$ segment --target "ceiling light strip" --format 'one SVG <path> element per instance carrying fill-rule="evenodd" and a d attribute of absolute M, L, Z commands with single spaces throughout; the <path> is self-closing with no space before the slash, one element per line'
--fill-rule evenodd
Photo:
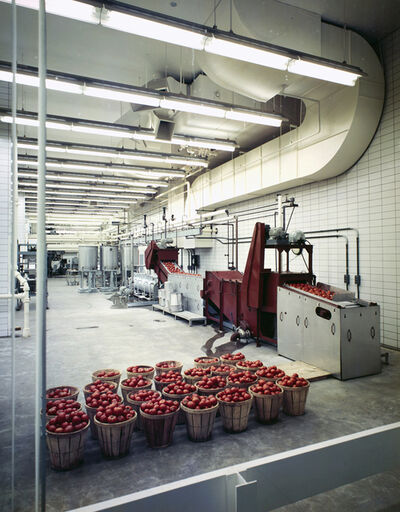
<path fill-rule="evenodd" d="M 229 141 L 190 137 L 179 135 L 173 136 L 171 140 L 157 139 L 155 134 L 150 131 L 141 131 L 136 127 L 131 127 L 124 125 L 117 125 L 110 123 L 74 119 L 48 115 L 47 118 L 48 128 L 53 128 L 66 131 L 111 137 L 154 142 L 164 144 L 174 144 L 182 146 L 232 152 L 237 148 L 236 143 Z M 26 126 L 38 126 L 37 117 L 37 113 L 17 112 L 16 124 Z M 0 121 L 7 123 L 12 123 L 12 116 L 7 112 L 1 116 Z"/>
<path fill-rule="evenodd" d="M 45 9 L 48 13 L 106 27 L 115 30 L 201 51 L 208 53 L 301 75 L 350 86 L 354 86 L 358 78 L 365 75 L 359 68 L 278 47 L 259 41 L 200 25 L 142 10 L 136 7 L 125 4 L 105 4 L 109 9 L 105 7 L 103 2 L 92 2 L 88 3 L 74 0 L 47 0 Z M 16 0 L 17 5 L 38 10 L 38 0 Z M 47 85 L 55 90 L 63 90 L 64 85 L 54 81 Z M 82 94 L 73 83 L 66 82 L 72 93 Z M 0 0 L 10 4 L 12 0 Z M 122 94 L 134 94 L 126 92 Z M 151 101 L 150 96 L 147 101 Z"/>
<path fill-rule="evenodd" d="M 256 124 L 279 127 L 285 118 L 281 115 L 267 113 L 257 110 L 235 107 L 226 104 L 198 98 L 194 98 L 171 94 L 162 94 L 157 91 L 150 91 L 132 86 L 111 83 L 93 86 L 86 84 L 92 80 L 85 77 L 75 78 L 75 82 L 63 80 L 64 73 L 56 72 L 54 78 L 46 78 L 46 89 L 69 93 L 75 93 L 103 99 L 149 106 L 155 108 L 163 108 L 223 119 L 231 119 L 234 115 L 234 120 L 248 122 L 248 114 L 252 114 L 252 123 Z M 38 80 L 34 71 L 21 71 L 16 74 L 16 84 L 38 87 Z M 12 82 L 12 74 L 7 65 L 0 69 L 0 80 Z M 59 122 L 50 121 L 46 123 L 47 128 L 62 129 Z M 30 119 L 31 125 L 35 126 L 34 120 Z M 127 92 L 123 89 L 131 91 L 137 92 Z M 80 92 L 75 88 L 80 88 Z M 149 96 L 151 93 L 154 97 Z"/>

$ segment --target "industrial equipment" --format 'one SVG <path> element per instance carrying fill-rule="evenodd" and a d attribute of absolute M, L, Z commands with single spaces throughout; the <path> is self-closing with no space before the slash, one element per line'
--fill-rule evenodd
<path fill-rule="evenodd" d="M 30 291 L 31 296 L 36 293 L 36 244 L 18 244 L 18 270 L 22 276 L 26 279 L 29 285 Z"/>
<path fill-rule="evenodd" d="M 78 267 L 80 275 L 80 285 L 79 292 L 83 293 L 84 292 L 89 293 L 97 291 L 96 284 L 96 279 L 98 256 L 98 246 L 81 245 L 79 248 L 79 260 Z"/>
<path fill-rule="evenodd" d="M 155 241 L 151 241 L 145 252 L 145 264 L 147 269 L 153 269 L 157 275 L 162 284 L 168 280 L 168 276 L 173 273 L 183 272 L 177 264 L 179 251 L 177 248 L 171 247 L 160 248 Z"/>
<path fill-rule="evenodd" d="M 122 282 L 123 286 L 128 286 L 130 277 L 132 277 L 133 273 L 138 269 L 139 263 L 139 250 L 138 246 L 134 245 L 132 240 L 128 240 L 121 243 L 120 248 L 121 260 Z"/>
<path fill-rule="evenodd" d="M 378 305 L 355 298 L 353 293 L 318 282 L 312 293 L 304 289 L 286 284 L 278 288 L 278 353 L 289 358 L 303 361 L 329 371 L 336 377 L 343 380 L 381 372 L 380 351 L 380 309 Z"/>
<path fill-rule="evenodd" d="M 277 343 L 277 329 L 276 325 L 277 305 L 277 287 L 289 282 L 300 282 L 311 283 L 313 279 L 312 262 L 313 247 L 301 239 L 295 242 L 290 242 L 283 228 L 276 229 L 262 223 L 256 223 L 253 234 L 244 274 L 236 270 L 228 271 L 206 271 L 204 280 L 202 296 L 205 302 L 205 314 L 208 320 L 218 323 L 221 330 L 225 324 L 236 328 L 235 337 L 254 337 L 257 341 L 261 340 L 275 344 Z M 292 249 L 305 251 L 308 256 L 307 272 L 291 272 L 289 266 L 289 254 Z M 277 254 L 277 272 L 264 267 L 264 254 L 266 249 L 275 250 Z"/>
<path fill-rule="evenodd" d="M 102 291 L 113 291 L 117 289 L 118 258 L 118 246 L 112 246 L 102 245 L 100 248 L 100 269 L 102 273 Z"/>

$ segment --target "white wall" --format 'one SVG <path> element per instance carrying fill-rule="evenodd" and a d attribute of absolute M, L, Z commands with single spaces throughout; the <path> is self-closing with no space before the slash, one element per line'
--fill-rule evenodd
<path fill-rule="evenodd" d="M 10 219 L 9 218 L 9 201 L 10 181 L 11 153 L 8 124 L 0 123 L 0 294 L 5 293 L 9 293 L 9 271 L 8 267 L 9 251 Z M 9 300 L 0 300 L 0 336 L 5 336 L 9 335 Z M 0 106 L 4 108 L 9 106 L 9 89 L 8 85 L 4 83 L 0 83 Z"/>

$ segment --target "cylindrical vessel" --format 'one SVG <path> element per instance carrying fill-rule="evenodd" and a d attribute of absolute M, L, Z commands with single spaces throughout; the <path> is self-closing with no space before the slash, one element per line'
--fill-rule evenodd
<path fill-rule="evenodd" d="M 52 401 L 60 399 L 64 399 L 68 400 L 73 399 L 71 400 L 77 401 L 77 398 L 79 394 L 79 390 L 77 387 L 73 386 L 58 386 L 56 387 L 50 388 L 46 390 L 46 404 L 47 402 Z M 47 394 L 52 391 L 54 391 L 58 388 L 68 388 L 70 392 L 71 393 L 67 396 L 61 397 L 47 397 Z"/>
<path fill-rule="evenodd" d="M 97 408 L 91 407 L 86 404 L 85 403 L 86 411 L 86 412 L 89 417 L 90 421 L 90 425 L 91 435 L 93 439 L 98 439 L 98 436 L 96 424 L 94 421 L 95 416 L 97 412 Z"/>
<path fill-rule="evenodd" d="M 79 270 L 82 271 L 97 270 L 98 248 L 97 246 L 81 245 L 79 247 Z"/>
<path fill-rule="evenodd" d="M 118 270 L 118 246 L 101 246 L 101 256 L 102 255 L 101 262 L 102 260 L 101 269 L 107 271 Z"/>
<path fill-rule="evenodd" d="M 141 405 L 144 401 L 138 401 L 132 400 L 129 395 L 128 393 L 127 400 L 127 404 L 132 407 L 132 408 L 137 414 L 137 420 L 135 426 L 135 430 L 143 430 L 141 419 L 140 411 L 140 407 Z M 159 395 L 160 399 L 161 397 L 161 392 L 156 391 Z"/>
<path fill-rule="evenodd" d="M 288 415 L 295 416 L 303 415 L 305 412 L 305 406 L 310 384 L 308 381 L 308 385 L 303 387 L 287 387 L 280 384 L 279 385 L 284 390 L 283 397 L 283 412 Z"/>
<path fill-rule="evenodd" d="M 251 386 L 249 390 L 253 398 L 254 408 L 256 419 L 261 423 L 270 423 L 278 419 L 279 413 L 282 405 L 283 399 L 283 392 L 277 395 L 266 395 L 261 393 L 257 393 L 251 390 Z"/>
<path fill-rule="evenodd" d="M 173 312 L 179 312 L 183 310 L 182 301 L 182 294 L 180 293 L 171 293 L 170 296 L 170 311 Z"/>
<path fill-rule="evenodd" d="M 120 386 L 122 395 L 123 396 L 123 400 L 126 406 L 128 404 L 127 399 L 128 394 L 133 393 L 135 393 L 141 390 L 151 389 L 152 383 L 153 382 L 149 379 L 143 378 L 143 380 L 146 384 L 144 386 L 138 387 L 132 387 L 124 385 L 124 381 L 122 381 Z"/>
<path fill-rule="evenodd" d="M 89 424 L 81 430 L 71 433 L 58 433 L 46 432 L 46 439 L 50 456 L 51 468 L 58 470 L 69 470 L 79 465 L 83 460 L 85 440 L 88 432 Z"/>
<path fill-rule="evenodd" d="M 140 410 L 142 426 L 149 446 L 153 448 L 163 448 L 168 446 L 172 443 L 174 431 L 178 416 L 178 410 L 167 414 L 157 415 L 150 415 Z"/>
<path fill-rule="evenodd" d="M 219 410 L 221 415 L 223 426 L 226 431 L 230 433 L 238 433 L 243 431 L 247 429 L 249 415 L 252 404 L 252 398 L 241 402 L 226 402 L 219 400 L 217 395 L 219 403 Z"/>
<path fill-rule="evenodd" d="M 121 247 L 121 263 L 123 271 L 131 271 L 133 266 L 134 267 L 139 265 L 139 256 L 138 247 L 131 244 L 131 241 L 122 242 Z"/>
<path fill-rule="evenodd" d="M 116 458 L 125 455 L 129 452 L 132 437 L 137 414 L 136 411 L 134 415 L 131 419 L 118 423 L 114 423 L 112 424 L 99 422 L 95 416 L 94 421 L 96 425 L 100 447 L 104 456 L 111 458 Z"/>
<path fill-rule="evenodd" d="M 213 407 L 209 409 L 200 409 L 198 410 L 189 408 L 181 404 L 181 408 L 185 415 L 187 432 L 189 439 L 196 442 L 208 441 L 211 438 L 213 426 L 219 405 L 217 404 Z"/>
<path fill-rule="evenodd" d="M 96 380 L 100 380 L 106 382 L 114 382 L 118 388 L 121 376 L 121 372 L 119 370 L 110 369 L 106 369 L 102 370 L 98 370 L 92 373 L 92 381 L 95 382 Z M 104 372 L 102 371 L 110 372 L 114 371 L 119 373 L 118 374 L 110 377 L 98 376 L 99 373 Z"/>

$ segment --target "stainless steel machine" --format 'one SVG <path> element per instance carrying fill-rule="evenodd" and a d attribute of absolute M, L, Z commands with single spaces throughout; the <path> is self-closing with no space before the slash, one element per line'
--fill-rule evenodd
<path fill-rule="evenodd" d="M 321 283 L 310 291 L 288 283 L 278 287 L 277 311 L 278 353 L 291 359 L 303 361 L 330 372 L 335 377 L 342 380 L 379 373 L 381 369 L 380 346 L 380 308 L 378 304 L 354 298 L 353 293 Z"/>
<path fill-rule="evenodd" d="M 114 245 L 114 246 L 103 245 L 100 249 L 100 267 L 102 274 L 102 291 L 113 291 L 117 289 L 117 285 L 118 261 L 118 246 Z"/>
<path fill-rule="evenodd" d="M 125 287 L 129 285 L 129 279 L 133 274 L 139 265 L 139 250 L 138 246 L 134 245 L 131 240 L 128 240 L 121 243 L 120 247 L 121 255 L 122 283 Z"/>
<path fill-rule="evenodd" d="M 98 259 L 98 247 L 93 245 L 79 245 L 78 268 L 80 276 L 80 285 L 79 292 L 84 293 L 84 292 L 88 293 L 97 291 L 96 284 L 96 278 Z"/>

